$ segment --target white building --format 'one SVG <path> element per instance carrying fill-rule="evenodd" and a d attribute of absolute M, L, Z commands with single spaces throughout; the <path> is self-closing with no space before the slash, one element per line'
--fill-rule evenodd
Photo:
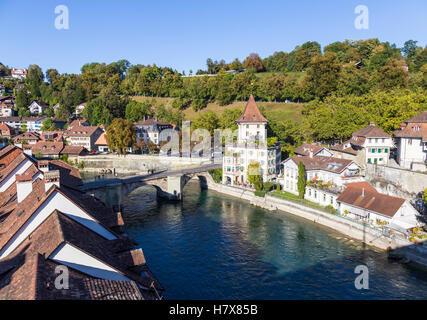
<path fill-rule="evenodd" d="M 306 199 L 324 206 L 330 205 L 336 209 L 338 206 L 336 200 L 339 194 L 343 189 L 345 183 L 362 181 L 365 179 L 360 175 L 361 167 L 355 162 L 351 160 L 337 158 L 325 156 L 294 156 L 287 159 L 283 162 L 284 172 L 283 176 L 279 180 L 283 190 L 293 194 L 298 195 L 298 179 L 299 175 L 298 168 L 299 163 L 302 162 L 304 166 L 306 175 L 305 178 L 307 182 L 304 197 Z"/>
<path fill-rule="evenodd" d="M 335 157 L 354 160 L 360 165 L 364 166 L 364 164 L 368 163 L 384 165 L 387 165 L 389 161 L 390 151 L 394 146 L 391 136 L 376 126 L 372 121 L 369 125 L 353 133 L 351 139 L 339 145 L 333 146 L 330 149 L 334 151 Z"/>
<path fill-rule="evenodd" d="M 248 184 L 248 166 L 252 163 L 258 163 L 260 169 L 259 173 L 263 181 L 270 181 L 275 179 L 280 170 L 281 152 L 280 143 L 276 143 L 270 146 L 267 145 L 267 141 L 266 126 L 268 121 L 260 112 L 252 95 L 251 95 L 241 117 L 237 120 L 238 126 L 238 132 L 237 143 L 234 143 L 226 145 L 223 160 L 223 183 L 235 185 L 243 184 L 244 185 Z"/>
<path fill-rule="evenodd" d="M 379 193 L 368 182 L 360 182 L 358 183 L 350 183 L 345 185 L 345 189 L 337 199 L 338 205 L 338 209 L 341 215 L 348 216 L 349 218 L 359 220 L 370 224 L 375 227 L 379 227 L 383 226 L 391 228 L 404 233 L 410 229 L 421 225 L 417 218 L 418 214 L 417 210 L 410 204 L 408 200 Z"/>
<path fill-rule="evenodd" d="M 21 123 L 21 130 L 24 125 L 24 123 L 26 127 L 28 132 L 33 132 L 42 133 L 41 128 L 43 124 L 43 122 L 48 118 L 46 117 L 23 117 Z"/>
<path fill-rule="evenodd" d="M 27 69 L 15 69 L 14 67 L 11 71 L 11 74 L 12 78 L 13 78 L 21 80 L 25 79 L 27 75 Z"/>
<path fill-rule="evenodd" d="M 46 109 L 48 108 L 48 104 L 45 102 L 41 100 L 34 100 L 28 107 L 28 108 L 33 115 L 40 115 L 44 114 Z"/>
<path fill-rule="evenodd" d="M 74 115 L 79 118 L 81 115 L 83 111 L 87 104 L 86 102 L 80 104 L 75 107 Z"/>
<path fill-rule="evenodd" d="M 168 123 L 158 122 L 156 118 L 151 118 L 146 120 L 135 123 L 136 131 L 136 137 L 142 140 L 147 143 L 150 142 L 154 143 L 156 145 L 160 145 L 163 141 L 167 141 L 170 135 L 165 134 L 161 134 L 163 130 L 169 129 L 173 129 L 173 125 Z"/>
<path fill-rule="evenodd" d="M 323 156 L 332 157 L 333 153 L 328 149 L 320 145 L 316 144 L 310 144 L 304 143 L 293 151 L 295 154 L 301 156 L 311 156 L 309 155 L 316 156 Z"/>
<path fill-rule="evenodd" d="M 402 167 L 416 170 L 421 169 L 425 170 L 425 164 L 427 161 L 427 111 L 425 111 L 406 121 L 401 126 L 400 130 L 394 132 L 397 150 L 397 161 L 400 165 Z"/>

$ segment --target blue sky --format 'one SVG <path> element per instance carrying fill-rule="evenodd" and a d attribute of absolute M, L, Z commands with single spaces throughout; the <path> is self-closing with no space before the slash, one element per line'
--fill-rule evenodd
<path fill-rule="evenodd" d="M 254 51 L 265 57 L 276 51 L 291 51 L 294 47 L 307 41 L 318 41 L 322 47 L 332 42 L 347 39 L 364 39 L 376 37 L 383 41 L 388 41 L 400 47 L 408 39 L 419 40 L 418 45 L 426 46 L 427 24 L 427 1 L 423 0 L 318 0 L 263 0 L 195 1 L 191 0 L 171 1 L 124 0 L 120 1 L 83 0 L 19 0 L 0 0 L 0 8 L 3 39 L 0 54 L 0 62 L 13 67 L 27 67 L 31 64 L 38 64 L 45 70 L 52 67 L 60 72 L 79 73 L 82 65 L 89 62 L 110 62 L 125 58 L 133 64 L 156 64 L 162 66 L 169 66 L 181 72 L 203 68 L 208 57 L 230 61 L 237 57 L 241 60 Z M 369 8 L 369 30 L 359 30 L 354 27 L 355 7 L 362 4 Z M 54 26 L 56 6 L 62 4 L 69 8 L 69 30 L 57 30 Z"/>

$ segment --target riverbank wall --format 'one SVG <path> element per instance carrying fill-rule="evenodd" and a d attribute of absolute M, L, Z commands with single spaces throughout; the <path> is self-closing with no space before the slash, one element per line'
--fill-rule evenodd
<path fill-rule="evenodd" d="M 94 172 L 98 172 L 102 169 L 110 169 L 117 173 L 139 173 L 144 174 L 150 171 L 173 170 L 178 170 L 184 168 L 189 168 L 206 164 L 211 164 L 210 159 L 198 158 L 161 156 L 159 155 L 145 155 L 129 154 L 125 156 L 109 154 L 107 155 L 96 155 L 80 156 L 75 158 L 78 163 L 83 163 L 84 167 L 83 171 Z"/>
<path fill-rule="evenodd" d="M 212 178 L 207 177 L 207 188 L 237 198 L 248 201 L 253 205 L 257 206 L 270 211 L 282 211 L 309 220 L 314 223 L 320 224 L 371 246 L 384 250 L 394 249 L 406 247 L 413 244 L 407 240 L 399 237 L 391 238 L 384 235 L 378 230 L 349 219 L 309 207 L 267 194 L 265 197 L 261 197 L 255 196 L 252 190 L 245 189 L 237 187 L 233 187 L 215 183 Z"/>

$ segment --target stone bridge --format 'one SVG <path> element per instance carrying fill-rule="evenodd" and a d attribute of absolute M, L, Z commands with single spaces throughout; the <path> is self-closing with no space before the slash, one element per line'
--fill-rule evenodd
<path fill-rule="evenodd" d="M 80 188 L 81 190 L 92 194 L 105 203 L 109 205 L 121 204 L 123 199 L 125 199 L 129 193 L 138 188 L 145 185 L 151 185 L 155 187 L 157 192 L 158 197 L 170 200 L 178 201 L 182 200 L 182 195 L 184 187 L 188 181 L 195 177 L 199 179 L 201 188 L 207 188 L 207 180 L 208 170 L 212 169 L 221 168 L 221 164 L 210 164 L 198 167 L 172 171 L 167 170 L 147 175 L 120 178 L 104 179 L 84 183 Z"/>

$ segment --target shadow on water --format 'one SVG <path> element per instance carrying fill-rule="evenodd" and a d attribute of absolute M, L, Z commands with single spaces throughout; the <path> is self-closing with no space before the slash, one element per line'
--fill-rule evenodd
<path fill-rule="evenodd" d="M 394 299 L 427 298 L 427 281 L 426 274 L 399 263 L 389 261 L 385 252 L 377 251 L 368 247 L 364 249 L 361 243 L 321 226 L 288 214 L 270 212 L 252 206 L 245 202 L 210 191 L 201 191 L 197 183 L 190 182 L 184 190 L 184 199 L 182 203 L 156 201 L 154 188 L 147 186 L 135 190 L 124 202 L 124 215 L 127 231 L 142 247 L 152 270 L 166 288 L 165 297 L 171 299 Z M 354 272 L 355 267 L 361 263 L 369 267 L 370 290 L 357 290 L 353 284 L 357 276 Z"/>

